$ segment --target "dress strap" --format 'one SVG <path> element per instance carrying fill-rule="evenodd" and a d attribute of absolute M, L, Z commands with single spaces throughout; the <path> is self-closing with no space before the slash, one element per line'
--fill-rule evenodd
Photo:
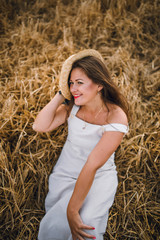
<path fill-rule="evenodd" d="M 104 131 L 118 131 L 126 134 L 129 130 L 129 127 L 123 124 L 117 123 L 110 123 L 112 124 L 108 124 L 104 126 Z"/>
<path fill-rule="evenodd" d="M 70 115 L 74 115 L 75 116 L 78 111 L 80 107 L 81 106 L 78 106 L 74 104 L 71 111 Z"/>

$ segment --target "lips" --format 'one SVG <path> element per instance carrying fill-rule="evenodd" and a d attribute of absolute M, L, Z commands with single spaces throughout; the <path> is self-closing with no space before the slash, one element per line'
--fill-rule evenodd
<path fill-rule="evenodd" d="M 80 97 L 82 95 L 74 95 L 75 100 L 76 99 Z"/>

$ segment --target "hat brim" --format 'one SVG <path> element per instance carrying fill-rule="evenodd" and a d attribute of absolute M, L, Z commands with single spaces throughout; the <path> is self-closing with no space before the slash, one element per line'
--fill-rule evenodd
<path fill-rule="evenodd" d="M 73 63 L 78 60 L 88 56 L 93 56 L 98 58 L 102 61 L 104 61 L 104 60 L 100 53 L 97 51 L 93 49 L 87 49 L 82 51 L 81 51 L 75 54 L 70 56 L 70 57 L 66 59 L 62 66 L 62 67 L 59 80 L 59 87 L 61 91 L 63 96 L 67 99 L 69 100 L 71 99 L 71 95 L 68 84 L 68 79 L 70 72 L 72 68 Z"/>

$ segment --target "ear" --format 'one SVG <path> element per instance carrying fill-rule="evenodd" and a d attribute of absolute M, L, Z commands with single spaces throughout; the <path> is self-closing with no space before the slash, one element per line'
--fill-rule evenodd
<path fill-rule="evenodd" d="M 103 86 L 102 85 L 98 85 L 98 92 L 100 92 L 103 88 Z"/>

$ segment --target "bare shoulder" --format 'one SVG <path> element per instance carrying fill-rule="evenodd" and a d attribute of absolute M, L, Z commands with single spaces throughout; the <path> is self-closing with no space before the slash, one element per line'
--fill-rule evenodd
<path fill-rule="evenodd" d="M 128 125 L 128 119 L 126 114 L 123 110 L 123 109 L 116 105 L 112 105 L 114 104 L 110 105 L 110 109 L 108 118 L 108 122 L 111 123 L 118 123 L 126 125 Z"/>

